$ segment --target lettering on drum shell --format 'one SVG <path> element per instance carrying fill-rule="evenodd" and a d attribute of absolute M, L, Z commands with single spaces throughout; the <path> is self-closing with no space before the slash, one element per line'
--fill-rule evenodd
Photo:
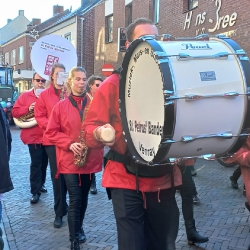
<path fill-rule="evenodd" d="M 155 125 L 154 123 L 150 121 L 146 121 L 142 123 L 142 122 L 135 120 L 136 121 L 129 120 L 129 128 L 130 132 L 141 133 L 153 135 L 162 136 L 163 134 L 163 127 L 158 121 Z"/>
<path fill-rule="evenodd" d="M 213 49 L 209 46 L 208 42 L 206 45 L 194 45 L 191 43 L 183 43 L 182 46 L 182 48 L 180 49 L 185 50 L 209 50 Z"/>
<path fill-rule="evenodd" d="M 134 65 L 132 65 L 128 71 L 128 82 L 127 93 L 127 97 L 130 98 L 131 96 L 131 94 L 132 80 L 135 67 L 135 63 L 136 64 L 138 60 L 143 54 L 148 55 L 150 55 L 155 61 L 158 65 L 158 57 L 153 49 L 150 50 L 149 48 L 145 47 L 146 48 L 142 49 L 136 53 L 135 54 L 133 58 L 134 64 Z"/>
<path fill-rule="evenodd" d="M 152 156 L 154 157 L 155 155 L 155 151 L 154 147 L 150 148 L 145 148 L 141 142 L 139 142 L 139 149 L 143 155 L 149 156 L 153 157 Z"/>

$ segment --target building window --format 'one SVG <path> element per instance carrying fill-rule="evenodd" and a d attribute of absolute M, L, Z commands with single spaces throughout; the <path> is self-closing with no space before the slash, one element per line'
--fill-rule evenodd
<path fill-rule="evenodd" d="M 71 41 L 71 32 L 67 33 L 63 36 L 69 41 Z"/>
<path fill-rule="evenodd" d="M 25 63 L 24 62 L 24 48 L 25 47 L 21 46 L 19 48 L 19 64 Z"/>
<path fill-rule="evenodd" d="M 132 3 L 131 3 L 127 5 L 126 4 L 125 11 L 125 26 L 127 27 L 128 25 L 132 23 Z"/>
<path fill-rule="evenodd" d="M 159 14 L 160 4 L 160 0 L 154 0 L 153 3 L 153 21 L 155 24 L 159 23 Z"/>
<path fill-rule="evenodd" d="M 106 19 L 106 41 L 107 43 L 112 42 L 113 42 L 113 15 L 109 16 L 107 16 Z"/>
<path fill-rule="evenodd" d="M 5 64 L 10 64 L 9 59 L 9 52 L 6 52 L 5 55 L 4 60 L 5 58 L 4 62 L 5 60 Z"/>
<path fill-rule="evenodd" d="M 197 7 L 198 7 L 198 0 L 188 0 L 188 10 L 191 10 Z"/>
<path fill-rule="evenodd" d="M 16 65 L 16 50 L 15 49 L 11 51 L 11 64 L 12 66 Z"/>

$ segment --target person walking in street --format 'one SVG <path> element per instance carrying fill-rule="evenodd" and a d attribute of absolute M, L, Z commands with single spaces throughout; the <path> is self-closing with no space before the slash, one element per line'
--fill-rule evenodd
<path fill-rule="evenodd" d="M 37 203 L 42 192 L 47 192 L 45 185 L 47 165 L 48 165 L 48 157 L 45 150 L 43 143 L 43 130 L 37 125 L 29 128 L 22 128 L 20 136 L 23 143 L 28 145 L 31 160 L 30 169 L 30 185 L 32 197 L 31 196 L 30 202 L 33 204 Z M 13 107 L 12 112 L 13 117 L 19 119 L 24 119 L 29 116 L 34 117 L 34 108 L 37 102 L 38 98 L 36 94 L 38 90 L 44 89 L 46 80 L 41 77 L 38 73 L 34 73 L 32 81 L 34 87 L 32 89 L 25 92 L 20 95 L 16 101 Z"/>
<path fill-rule="evenodd" d="M 148 177 L 142 176 L 140 170 L 145 167 L 134 163 L 126 153 L 127 148 L 123 133 L 118 101 L 119 97 L 120 71 L 116 70 L 112 75 L 105 80 L 96 92 L 87 116 L 83 124 L 84 136 L 85 141 L 88 147 L 93 148 L 102 148 L 106 145 L 112 147 L 107 156 L 108 160 L 103 174 L 102 185 L 107 188 L 110 192 L 112 200 L 118 235 L 118 246 L 119 250 L 175 250 L 175 241 L 177 236 L 179 223 L 179 212 L 175 198 L 175 187 L 182 184 L 180 169 L 176 166 L 165 166 L 161 169 L 164 173 L 159 174 L 160 171 L 156 173 L 158 167 L 152 167 L 150 174 L 155 177 Z M 129 25 L 126 30 L 127 39 L 126 46 L 128 47 L 133 40 L 145 35 L 158 35 L 158 30 L 151 20 L 144 18 L 139 18 Z M 107 143 L 101 139 L 101 135 L 105 128 L 109 128 L 115 130 L 115 136 L 114 140 Z M 138 175 L 133 174 L 137 171 Z M 128 166 L 131 171 L 127 170 Z M 130 160 L 130 163 L 126 165 Z"/>
<path fill-rule="evenodd" d="M 86 89 L 89 94 L 93 97 L 94 97 L 96 91 L 99 87 L 103 80 L 101 77 L 94 75 L 90 76 L 87 81 L 87 85 Z M 91 194 L 97 194 L 96 181 L 96 177 L 95 173 L 93 173 L 93 177 L 91 182 L 90 191 Z"/>
<path fill-rule="evenodd" d="M 1 154 L 0 161 L 0 209 L 0 223 L 2 219 L 2 200 L 1 202 L 4 193 L 8 192 L 14 189 L 10 175 L 9 161 L 10 157 L 11 149 L 11 145 L 12 139 L 8 122 L 6 118 L 2 107 L 0 103 L 0 150 Z M 0 227 L 0 250 L 4 250 L 4 242 L 2 238 L 2 230 Z"/>
<path fill-rule="evenodd" d="M 182 185 L 179 187 L 180 193 L 182 200 L 182 212 L 184 220 L 186 231 L 188 243 L 190 245 L 192 245 L 196 243 L 203 243 L 209 241 L 208 237 L 204 237 L 200 235 L 199 234 L 196 229 L 194 217 L 193 212 L 193 198 L 195 194 L 197 195 L 195 184 L 192 177 L 192 168 L 195 164 L 195 160 L 193 159 L 188 159 L 183 161 L 183 163 L 178 164 L 178 168 L 179 167 L 182 174 Z"/>
<path fill-rule="evenodd" d="M 102 165 L 103 149 L 89 149 L 84 152 L 82 152 L 86 144 L 79 139 L 81 132 L 81 128 L 82 122 L 86 116 L 92 101 L 92 96 L 86 93 L 86 72 L 84 68 L 79 67 L 75 67 L 70 70 L 68 81 L 68 87 L 71 93 L 68 98 L 56 104 L 51 114 L 45 134 L 49 141 L 56 146 L 58 169 L 58 173 L 63 175 L 66 183 L 69 196 L 68 224 L 71 244 L 71 250 L 79 250 L 79 242 L 86 242 L 86 237 L 83 228 L 83 222 L 88 202 L 88 196 L 94 173 L 102 171 Z M 78 165 L 79 161 L 83 161 L 82 165 Z M 86 161 L 84 164 L 84 159 L 86 156 Z"/>
<path fill-rule="evenodd" d="M 56 103 L 65 98 L 67 98 L 67 94 L 63 85 L 58 85 L 57 82 L 58 72 L 65 72 L 65 66 L 59 63 L 55 63 L 52 67 L 50 78 L 50 86 L 44 91 L 40 95 L 36 104 L 34 111 L 36 120 L 38 124 L 42 129 L 43 133 L 43 144 L 47 153 L 49 159 L 51 174 L 51 178 L 53 187 L 54 199 L 54 208 L 55 214 L 54 227 L 59 229 L 62 225 L 62 219 L 67 213 L 67 209 L 66 196 L 67 190 L 64 178 L 61 174 L 58 178 L 56 178 L 57 168 L 56 155 L 56 151 L 55 147 L 48 139 L 45 133 L 52 110 Z"/>

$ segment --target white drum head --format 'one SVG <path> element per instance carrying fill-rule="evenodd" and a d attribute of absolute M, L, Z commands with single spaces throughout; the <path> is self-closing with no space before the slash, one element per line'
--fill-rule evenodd
<path fill-rule="evenodd" d="M 150 45 L 145 42 L 141 42 L 135 49 L 131 57 L 129 64 L 126 78 L 125 95 L 126 113 L 129 131 L 133 144 L 141 158 L 147 162 L 152 161 L 157 153 L 161 140 L 161 135 L 163 134 L 164 114 L 164 106 L 163 83 L 161 72 L 158 64 L 154 57 L 154 52 Z"/>

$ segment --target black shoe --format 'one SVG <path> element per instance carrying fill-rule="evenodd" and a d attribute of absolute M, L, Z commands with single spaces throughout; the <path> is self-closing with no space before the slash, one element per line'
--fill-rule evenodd
<path fill-rule="evenodd" d="M 204 237 L 198 234 L 199 233 L 195 230 L 194 230 L 191 237 L 189 235 L 188 240 L 188 244 L 190 245 L 194 245 L 196 243 L 204 243 L 208 241 L 209 239 L 208 237 Z"/>
<path fill-rule="evenodd" d="M 197 176 L 197 174 L 196 170 L 191 170 L 191 175 L 193 176 Z"/>
<path fill-rule="evenodd" d="M 199 198 L 195 195 L 193 195 L 193 203 L 196 204 L 200 203 L 200 202 Z"/>
<path fill-rule="evenodd" d="M 54 226 L 55 228 L 59 228 L 62 227 L 62 216 L 56 216 L 54 222 Z"/>
<path fill-rule="evenodd" d="M 90 193 L 93 194 L 97 194 L 97 192 L 96 183 L 92 183 L 90 189 Z"/>
<path fill-rule="evenodd" d="M 237 181 L 234 180 L 232 175 L 231 177 L 230 175 L 231 187 L 234 189 L 238 189 L 238 185 Z"/>
<path fill-rule="evenodd" d="M 47 193 L 47 190 L 44 184 L 43 184 L 40 190 L 40 192 L 45 193 Z"/>
<path fill-rule="evenodd" d="M 79 239 L 74 239 L 76 240 L 71 240 L 71 243 L 70 250 L 80 250 Z"/>
<path fill-rule="evenodd" d="M 38 202 L 39 201 L 40 193 L 35 193 L 37 194 L 33 194 L 30 200 L 31 203 L 34 204 Z"/>
<path fill-rule="evenodd" d="M 86 236 L 84 231 L 82 227 L 79 233 L 79 242 L 82 243 L 86 242 Z"/>

